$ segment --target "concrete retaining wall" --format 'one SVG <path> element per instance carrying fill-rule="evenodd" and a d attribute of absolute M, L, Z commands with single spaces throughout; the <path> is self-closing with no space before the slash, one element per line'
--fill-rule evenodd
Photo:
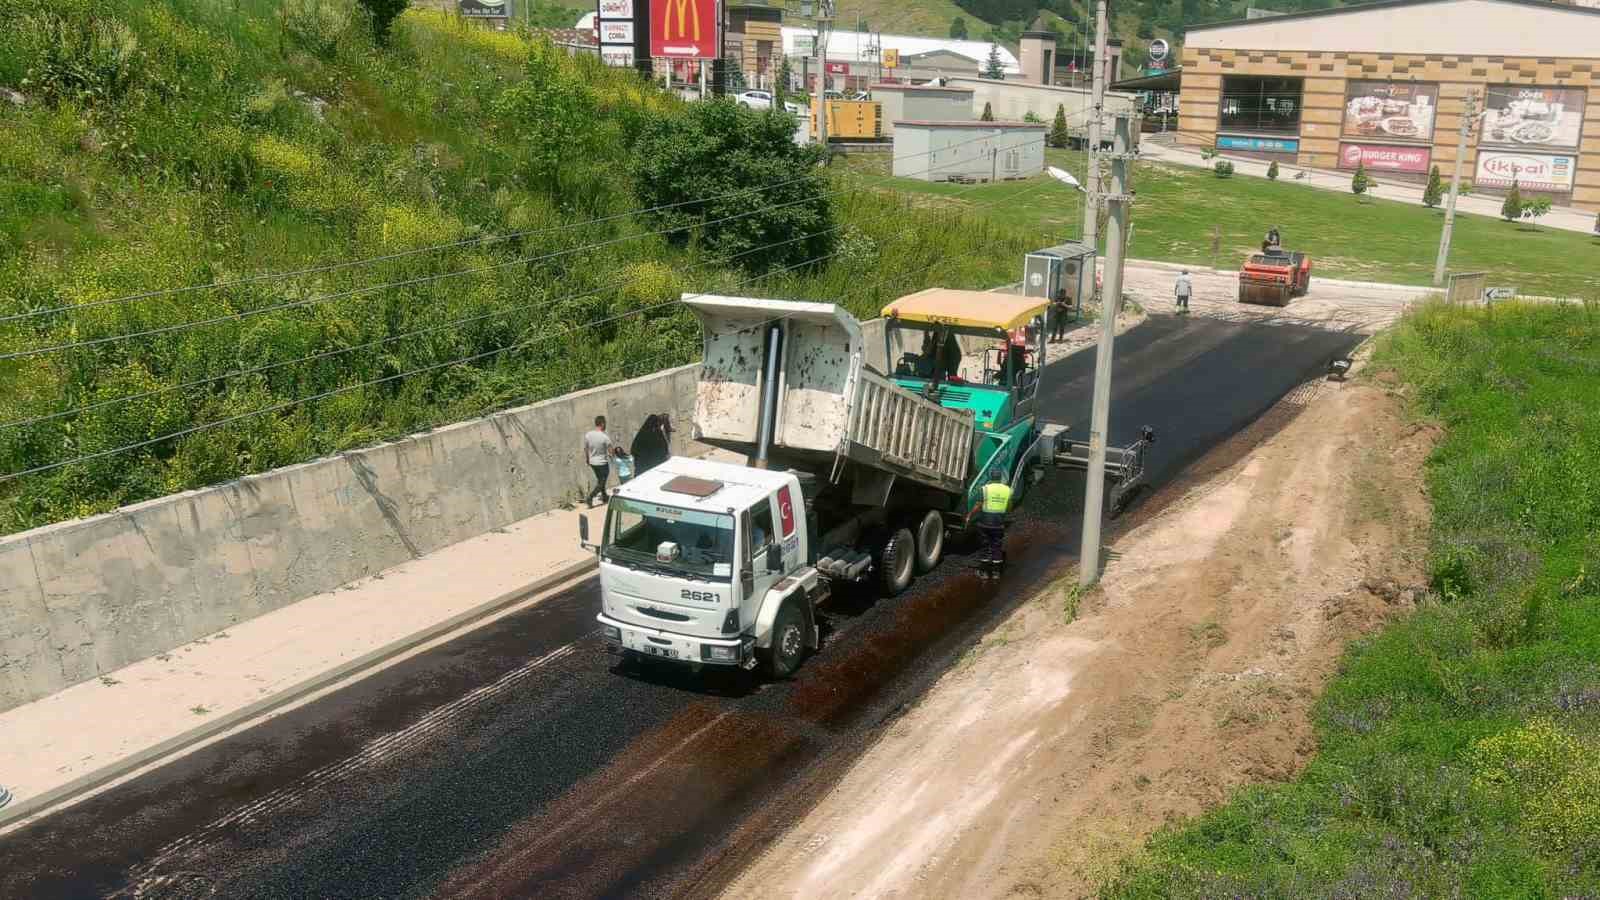
<path fill-rule="evenodd" d="M 574 394 L 410 437 L 404 440 L 131 506 L 108 514 L 0 538 L 0 711 L 15 706 L 435 550 L 560 506 L 582 496 L 593 483 L 578 446 L 595 415 L 607 415 L 610 432 L 628 444 L 647 414 L 669 412 L 677 425 L 675 453 L 688 450 L 696 368 L 692 365 Z"/>

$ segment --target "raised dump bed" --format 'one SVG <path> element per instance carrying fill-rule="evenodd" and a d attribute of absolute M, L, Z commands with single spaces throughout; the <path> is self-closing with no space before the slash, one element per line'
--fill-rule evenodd
<path fill-rule="evenodd" d="M 965 493 L 971 464 L 974 421 L 971 412 L 951 410 L 899 387 L 867 364 L 861 324 L 848 312 L 832 304 L 686 294 L 684 302 L 698 314 L 704 330 L 704 360 L 698 380 L 694 423 L 696 439 L 759 459 L 768 454 L 785 462 L 836 477 L 848 461 L 950 493 Z M 763 453 L 763 402 L 771 391 L 773 414 Z"/>

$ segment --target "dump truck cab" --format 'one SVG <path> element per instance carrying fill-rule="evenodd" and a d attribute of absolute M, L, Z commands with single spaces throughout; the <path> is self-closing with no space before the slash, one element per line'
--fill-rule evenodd
<path fill-rule="evenodd" d="M 1048 305 L 1040 298 L 987 292 L 930 289 L 902 297 L 885 307 L 885 350 L 895 385 L 937 402 L 944 408 L 971 413 L 977 434 L 972 448 L 971 471 L 982 474 L 999 465 L 1012 479 L 1013 487 L 1019 487 L 1029 461 L 1037 456 L 1037 405 L 1047 359 L 1043 319 Z M 974 478 L 952 524 L 965 526 L 977 512 L 984 478 Z"/>
<path fill-rule="evenodd" d="M 598 544 L 600 572 L 604 588 L 599 622 L 608 643 L 640 655 L 699 664 L 733 666 L 753 664 L 758 647 L 768 646 L 775 614 L 789 594 L 816 589 L 816 571 L 808 568 L 814 545 L 803 510 L 800 482 L 795 475 L 697 459 L 673 458 L 629 483 L 609 502 Z M 798 637 L 810 647 L 816 644 L 814 625 L 806 615 Z"/>

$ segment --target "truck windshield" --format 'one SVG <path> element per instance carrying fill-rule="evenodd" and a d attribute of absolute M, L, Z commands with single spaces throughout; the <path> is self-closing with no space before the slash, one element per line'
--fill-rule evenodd
<path fill-rule="evenodd" d="M 607 559 L 630 567 L 707 580 L 726 582 L 731 580 L 734 542 L 734 518 L 730 516 L 626 499 L 616 498 L 610 503 L 602 554 Z M 669 543 L 677 548 L 667 547 L 669 559 L 663 559 L 659 552 Z"/>

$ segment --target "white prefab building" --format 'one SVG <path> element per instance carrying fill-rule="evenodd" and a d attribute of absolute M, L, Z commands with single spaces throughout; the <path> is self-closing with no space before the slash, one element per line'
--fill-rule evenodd
<path fill-rule="evenodd" d="M 871 87 L 872 98 L 882 104 L 881 120 L 884 124 L 884 135 L 892 135 L 894 122 L 901 120 L 924 121 L 964 121 L 977 118 L 973 108 L 973 92 L 972 88 L 880 83 Z"/>
<path fill-rule="evenodd" d="M 1019 122 L 947 121 L 903 120 L 895 123 L 893 175 L 929 181 L 970 181 L 1011 180 L 1031 177 L 1043 171 L 1045 141 L 1048 129 L 1047 125 Z"/>

